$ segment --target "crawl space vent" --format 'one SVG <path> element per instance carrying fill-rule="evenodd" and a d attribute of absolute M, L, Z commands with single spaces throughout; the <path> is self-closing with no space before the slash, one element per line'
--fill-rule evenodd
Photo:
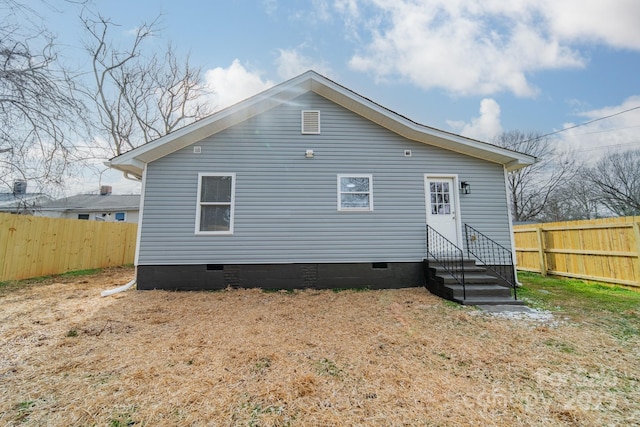
<path fill-rule="evenodd" d="M 320 111 L 302 110 L 302 134 L 320 134 Z"/>

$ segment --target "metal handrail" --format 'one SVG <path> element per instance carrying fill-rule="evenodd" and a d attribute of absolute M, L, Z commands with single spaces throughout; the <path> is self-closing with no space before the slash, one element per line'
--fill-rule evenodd
<path fill-rule="evenodd" d="M 465 223 L 465 235 L 467 251 L 470 257 L 472 256 L 480 262 L 485 267 L 494 273 L 514 290 L 514 299 L 517 299 L 517 295 L 515 273 L 515 268 L 513 262 L 513 256 L 511 251 L 471 226 Z"/>
<path fill-rule="evenodd" d="M 438 263 L 462 286 L 463 294 L 463 299 L 466 299 L 466 292 L 464 274 L 464 269 L 463 250 L 449 240 L 430 226 L 426 224 L 427 240 L 427 253 L 428 257 L 434 260 Z"/>

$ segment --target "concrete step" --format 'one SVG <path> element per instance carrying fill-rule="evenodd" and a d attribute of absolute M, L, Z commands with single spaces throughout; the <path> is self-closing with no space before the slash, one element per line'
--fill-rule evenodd
<path fill-rule="evenodd" d="M 472 297 L 496 297 L 500 298 L 504 297 L 511 298 L 511 290 L 506 287 L 494 284 L 483 284 L 479 285 L 467 284 L 463 291 L 463 286 L 458 284 L 454 284 L 452 285 L 445 285 L 445 289 L 450 290 L 453 297 L 456 298 L 462 298 L 466 291 L 467 298 Z"/>
<path fill-rule="evenodd" d="M 496 284 L 496 277 L 487 274 L 477 273 L 469 273 L 465 272 L 464 279 L 465 284 L 469 285 L 476 284 Z M 447 274 L 448 275 L 438 275 L 443 281 L 444 285 L 455 284 L 459 282 L 451 276 Z"/>
<path fill-rule="evenodd" d="M 466 299 L 456 298 L 453 300 L 459 303 L 465 305 L 524 305 L 524 302 L 521 300 L 516 300 L 511 297 L 507 298 L 487 297 L 467 297 Z"/>
<path fill-rule="evenodd" d="M 521 300 L 515 300 L 511 294 L 511 289 L 500 285 L 501 282 L 494 276 L 486 273 L 486 267 L 476 264 L 475 260 L 471 259 L 464 259 L 464 272 L 465 292 L 463 292 L 463 288 L 456 279 L 451 276 L 442 265 L 432 259 L 425 259 L 425 264 L 429 269 L 427 280 L 427 288 L 433 293 L 447 299 L 466 305 L 525 305 Z"/>
<path fill-rule="evenodd" d="M 432 258 L 427 258 L 423 260 L 430 265 L 429 266 L 433 268 L 442 265 L 438 261 Z M 463 258 L 462 261 L 465 267 L 470 266 L 475 266 L 476 264 L 476 260 L 471 258 Z M 439 260 L 446 263 L 449 261 L 455 261 L 459 262 L 461 260 L 458 258 L 454 259 L 441 259 Z"/>
<path fill-rule="evenodd" d="M 486 267 L 481 266 L 473 264 L 474 265 L 465 265 L 464 268 L 465 276 L 467 272 L 472 273 L 483 273 L 487 271 Z M 443 267 L 439 265 L 433 265 L 429 267 L 429 268 L 434 271 L 438 274 L 448 274 L 446 269 Z"/>

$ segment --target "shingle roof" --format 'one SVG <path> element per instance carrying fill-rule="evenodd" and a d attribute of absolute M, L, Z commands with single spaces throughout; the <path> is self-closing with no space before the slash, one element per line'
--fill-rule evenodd
<path fill-rule="evenodd" d="M 0 193 L 0 209 L 7 208 L 11 209 L 19 205 L 24 206 L 25 204 L 37 207 L 41 204 L 51 199 L 50 197 L 43 193 L 29 193 L 16 195 L 13 193 Z"/>
<path fill-rule="evenodd" d="M 107 195 L 81 194 L 65 198 L 54 200 L 47 203 L 43 203 L 42 210 L 67 211 L 130 211 L 139 210 L 140 202 L 140 195 Z"/>

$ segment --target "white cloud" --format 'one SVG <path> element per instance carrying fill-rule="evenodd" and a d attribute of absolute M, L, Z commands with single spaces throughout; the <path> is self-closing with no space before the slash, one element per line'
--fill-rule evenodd
<path fill-rule="evenodd" d="M 262 2 L 266 13 L 270 16 L 275 16 L 277 12 L 278 6 L 277 0 L 263 0 Z"/>
<path fill-rule="evenodd" d="M 269 80 L 263 80 L 259 72 L 248 71 L 236 58 L 228 68 L 219 67 L 205 71 L 205 85 L 214 92 L 212 103 L 213 102 L 217 111 L 254 95 L 273 86 L 273 82 Z"/>
<path fill-rule="evenodd" d="M 619 105 L 605 107 L 584 112 L 579 114 L 587 122 L 609 116 L 615 115 L 586 125 L 568 129 L 580 123 L 565 123 L 562 128 L 567 130 L 553 136 L 558 139 L 558 146 L 573 151 L 585 161 L 594 161 L 611 152 L 633 150 L 640 150 L 640 109 L 633 109 L 640 106 L 640 96 L 636 95 L 628 98 Z M 630 109 L 625 113 L 617 114 Z"/>
<path fill-rule="evenodd" d="M 499 105 L 494 99 L 486 98 L 480 102 L 480 116 L 472 119 L 470 123 L 466 123 L 461 121 L 447 121 L 447 123 L 461 135 L 471 138 L 483 141 L 491 141 L 503 131 L 500 121 L 500 115 L 501 111 Z"/>
<path fill-rule="evenodd" d="M 297 49 L 280 49 L 278 57 L 276 60 L 278 75 L 283 79 L 289 79 L 305 72 L 311 69 L 326 76 L 332 75 L 333 73 L 330 67 L 321 61 L 317 61 L 309 57 L 304 56 Z"/>
<path fill-rule="evenodd" d="M 313 9 L 316 19 L 320 21 L 327 22 L 331 20 L 331 16 L 330 9 L 329 5 L 326 0 L 313 0 L 312 5 Z"/>
<path fill-rule="evenodd" d="M 358 5 L 358 0 L 335 0 L 334 4 L 337 10 L 344 18 L 344 23 L 348 38 L 358 41 L 359 40 L 358 29 L 360 17 L 360 11 Z"/>
<path fill-rule="evenodd" d="M 610 0 L 606 1 L 598 0 L 547 0 L 546 4 L 540 4 L 541 11 L 549 22 L 552 32 L 563 39 L 571 41 L 579 41 L 596 42 L 618 48 L 640 49 L 640 27 L 639 23 L 640 11 L 640 3 L 636 0 Z"/>
<path fill-rule="evenodd" d="M 357 20 L 366 33 L 358 36 L 369 42 L 351 58 L 350 65 L 353 69 L 373 73 L 378 79 L 401 78 L 426 89 L 437 87 L 462 95 L 486 95 L 506 91 L 522 97 L 536 96 L 538 90 L 527 80 L 527 75 L 536 71 L 561 68 L 582 67 L 587 63 L 578 48 L 584 41 L 602 43 L 610 46 L 640 49 L 640 25 L 636 25 L 640 12 L 640 3 L 635 0 L 612 0 L 606 3 L 599 0 L 517 0 L 506 2 L 498 0 L 362 0 L 338 0 L 334 7 L 342 14 L 349 32 L 354 26 L 352 21 Z"/>

